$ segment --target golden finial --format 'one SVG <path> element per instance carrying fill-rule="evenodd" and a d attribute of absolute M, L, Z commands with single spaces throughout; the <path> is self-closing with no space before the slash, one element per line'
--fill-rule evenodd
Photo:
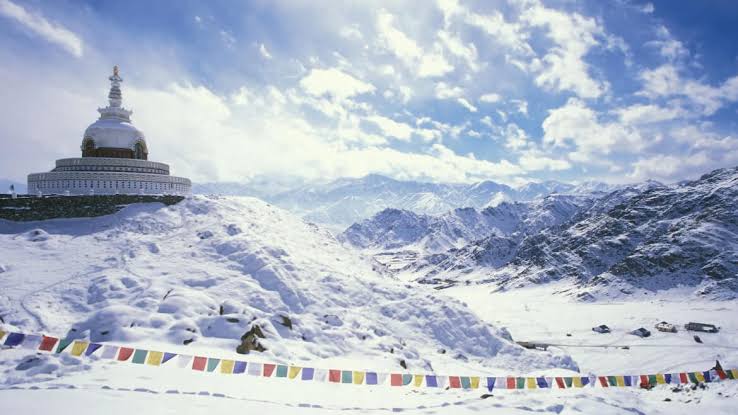
<path fill-rule="evenodd" d="M 115 65 L 113 69 L 113 75 L 116 77 L 120 76 L 119 75 L 119 69 L 117 65 Z"/>

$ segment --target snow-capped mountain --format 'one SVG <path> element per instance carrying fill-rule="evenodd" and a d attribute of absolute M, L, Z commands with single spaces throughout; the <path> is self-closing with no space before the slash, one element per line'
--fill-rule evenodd
<path fill-rule="evenodd" d="M 440 253 L 453 248 L 460 248 L 469 243 L 492 235 L 518 238 L 545 228 L 558 225 L 568 220 L 581 209 L 591 206 L 592 198 L 564 195 L 552 195 L 533 202 L 506 202 L 480 210 L 472 208 L 458 208 L 437 216 L 418 214 L 407 210 L 385 209 L 371 218 L 355 224 L 339 235 L 340 239 L 358 248 L 370 251 L 409 250 L 424 253 Z"/>
<path fill-rule="evenodd" d="M 258 199 L 196 196 L 169 207 L 153 204 L 131 206 L 116 214 L 99 218 L 20 223 L 0 221 L 0 311 L 6 330 L 41 331 L 94 341 L 167 343 L 170 347 L 203 349 L 234 353 L 241 337 L 252 325 L 258 325 L 266 336 L 261 342 L 267 350 L 258 356 L 275 361 L 307 361 L 351 355 L 380 367 L 399 369 L 401 364 L 430 371 L 435 363 L 469 361 L 492 367 L 514 367 L 522 358 L 534 368 L 557 366 L 575 367 L 567 357 L 528 352 L 510 342 L 508 334 L 482 322 L 459 301 L 439 298 L 425 289 L 411 289 L 403 283 L 375 272 L 356 252 L 341 245 L 329 232 Z"/>
<path fill-rule="evenodd" d="M 424 282 L 445 282 L 466 279 L 493 281 L 504 286 L 543 282 L 567 278 L 572 279 L 578 287 L 585 287 L 592 292 L 606 292 L 614 286 L 626 294 L 638 289 L 655 290 L 680 286 L 689 287 L 699 294 L 730 295 L 738 290 L 738 168 L 716 170 L 696 180 L 673 186 L 652 182 L 618 190 L 596 200 L 589 206 L 583 206 L 568 221 L 552 227 L 546 227 L 545 223 L 555 223 L 546 219 L 540 222 L 542 232 L 530 232 L 518 242 L 494 235 L 460 248 L 419 259 L 408 267 L 423 275 Z"/>
<path fill-rule="evenodd" d="M 586 194 L 585 188 L 558 182 L 533 183 L 516 189 L 506 185 L 488 181 L 471 184 L 428 183 L 413 181 L 401 181 L 378 175 L 371 175 L 358 179 L 342 179 L 323 185 L 307 186 L 265 198 L 269 202 L 302 216 L 308 220 L 318 223 L 331 225 L 335 229 L 343 229 L 388 208 L 406 210 L 419 214 L 432 215 L 440 215 L 453 209 L 471 207 L 479 210 L 489 206 L 496 206 L 505 201 L 529 201 L 555 193 Z M 609 185 L 601 184 L 600 188 L 609 188 Z M 590 184 L 593 188 L 598 185 Z"/>

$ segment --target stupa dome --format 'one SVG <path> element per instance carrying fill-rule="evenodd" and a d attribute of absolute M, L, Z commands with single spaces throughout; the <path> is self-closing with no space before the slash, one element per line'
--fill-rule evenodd
<path fill-rule="evenodd" d="M 109 79 L 111 83 L 111 88 L 108 96 L 109 102 L 108 107 L 97 109 L 101 117 L 89 126 L 84 133 L 81 148 L 83 157 L 103 157 L 124 158 L 147 159 L 148 151 L 144 134 L 133 125 L 130 119 L 132 112 L 122 107 L 122 94 L 120 88 L 121 79 L 116 66 L 113 74 Z"/>

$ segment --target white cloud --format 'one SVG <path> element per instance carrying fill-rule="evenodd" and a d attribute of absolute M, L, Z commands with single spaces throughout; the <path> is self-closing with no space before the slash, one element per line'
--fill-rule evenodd
<path fill-rule="evenodd" d="M 527 171 L 538 171 L 542 170 L 559 171 L 571 169 L 572 165 L 566 160 L 554 159 L 546 156 L 537 151 L 531 151 L 533 150 L 524 152 L 517 161 L 521 168 Z"/>
<path fill-rule="evenodd" d="M 473 43 L 466 44 L 459 38 L 458 34 L 454 34 L 448 31 L 442 30 L 438 32 L 438 37 L 449 52 L 454 55 L 463 59 L 472 71 L 476 72 L 481 68 L 477 61 L 478 59 L 478 51 Z"/>
<path fill-rule="evenodd" d="M 486 93 L 488 94 L 484 94 L 479 97 L 479 102 L 488 103 L 496 103 L 500 101 L 501 101 L 502 97 L 498 94 L 494 93 Z"/>
<path fill-rule="evenodd" d="M 492 127 L 493 125 L 492 121 L 490 116 L 486 115 L 488 116 L 485 116 L 481 119 L 480 120 L 481 123 L 488 126 L 488 127 Z"/>
<path fill-rule="evenodd" d="M 330 69 L 312 69 L 308 75 L 301 79 L 300 84 L 305 91 L 314 96 L 318 96 L 329 95 L 340 100 L 357 95 L 375 92 L 375 86 L 357 79 L 350 75 L 338 69 L 332 68 Z"/>
<path fill-rule="evenodd" d="M 689 57 L 689 52 L 679 40 L 675 39 L 665 26 L 661 25 L 656 30 L 658 40 L 649 41 L 645 43 L 645 46 L 653 47 L 659 50 L 659 53 L 664 57 L 671 61 L 675 61 L 681 58 Z"/>
<path fill-rule="evenodd" d="M 528 105 L 527 101 L 520 99 L 513 99 L 509 102 L 514 105 L 517 112 L 526 116 L 528 116 Z"/>
<path fill-rule="evenodd" d="M 347 38 L 351 38 L 359 40 L 363 40 L 363 35 L 359 29 L 358 25 L 354 24 L 353 25 L 345 26 L 339 31 L 340 36 Z"/>
<path fill-rule="evenodd" d="M 468 101 L 467 99 L 463 98 L 457 98 L 457 102 L 471 112 L 477 112 L 477 108 Z"/>
<path fill-rule="evenodd" d="M 422 50 L 415 41 L 408 37 L 406 34 L 394 27 L 394 16 L 382 8 L 377 14 L 377 23 L 376 23 L 379 39 L 385 47 L 385 48 L 393 53 L 399 58 L 405 62 L 408 66 L 412 66 L 416 60 L 422 56 Z"/>
<path fill-rule="evenodd" d="M 369 121 L 377 125 L 386 135 L 402 140 L 409 140 L 414 130 L 410 125 L 395 121 L 389 118 L 382 116 L 376 115 L 365 118 Z"/>
<path fill-rule="evenodd" d="M 14 3 L 9 0 L 0 0 L 0 14 L 16 21 L 35 34 L 54 44 L 58 45 L 71 54 L 79 58 L 83 56 L 83 42 L 79 36 L 66 28 L 60 25 L 51 22 L 40 14 L 29 12 L 23 7 Z"/>
<path fill-rule="evenodd" d="M 558 147 L 573 146 L 575 151 L 569 155 L 569 159 L 585 162 L 595 160 L 592 156 L 597 154 L 604 155 L 608 154 L 615 150 L 623 152 L 636 152 L 643 148 L 645 144 L 638 131 L 622 124 L 611 122 L 601 122 L 595 112 L 586 106 L 584 102 L 575 98 L 570 98 L 564 106 L 550 111 L 542 126 L 544 132 L 543 143 Z"/>
<path fill-rule="evenodd" d="M 435 97 L 439 99 L 444 99 L 457 98 L 462 97 L 463 93 L 463 89 L 457 86 L 452 86 L 444 82 L 438 82 L 435 87 Z"/>
<path fill-rule="evenodd" d="M 424 54 L 420 60 L 417 75 L 422 78 L 435 77 L 440 77 L 454 70 L 454 68 L 446 59 L 440 51 L 435 53 Z"/>
<path fill-rule="evenodd" d="M 733 102 L 738 101 L 738 75 L 730 78 L 716 87 L 691 79 L 686 79 L 680 76 L 677 67 L 672 64 L 666 64 L 653 69 L 648 69 L 641 72 L 639 76 L 643 83 L 643 89 L 637 94 L 651 99 L 678 96 L 682 96 L 688 98 L 694 112 L 698 112 L 705 116 L 711 115 L 724 106 L 726 102 Z"/>
<path fill-rule="evenodd" d="M 683 117 L 688 115 L 682 109 L 677 107 L 669 108 L 651 104 L 636 104 L 624 108 L 620 108 L 615 110 L 619 117 L 621 122 L 627 124 L 649 124 L 672 120 L 678 117 Z"/>
<path fill-rule="evenodd" d="M 528 43 L 528 36 L 523 29 L 520 24 L 508 22 L 499 11 L 493 11 L 488 15 L 477 14 L 463 8 L 458 8 L 457 12 L 462 14 L 463 19 L 467 24 L 477 27 L 486 33 L 500 44 L 516 53 L 524 55 L 534 55 L 532 49 Z"/>
<path fill-rule="evenodd" d="M 262 42 L 259 46 L 259 52 L 262 57 L 266 59 L 272 59 L 272 55 L 269 52 L 266 47 Z"/>
<path fill-rule="evenodd" d="M 524 10 L 520 18 L 533 27 L 547 27 L 547 35 L 556 45 L 549 49 L 542 60 L 544 64 L 535 80 L 536 84 L 550 90 L 557 91 L 571 91 L 583 98 L 598 98 L 608 90 L 609 86 L 606 82 L 593 79 L 589 73 L 589 65 L 583 60 L 592 47 L 599 45 L 598 36 L 604 36 L 603 30 L 595 19 L 585 17 L 577 13 L 568 14 L 564 12 L 544 7 L 539 3 Z"/>
<path fill-rule="evenodd" d="M 529 142 L 529 138 L 527 134 L 524 130 L 514 123 L 511 123 L 506 126 L 505 135 L 505 145 L 506 147 L 515 151 L 520 150 L 528 146 Z"/>

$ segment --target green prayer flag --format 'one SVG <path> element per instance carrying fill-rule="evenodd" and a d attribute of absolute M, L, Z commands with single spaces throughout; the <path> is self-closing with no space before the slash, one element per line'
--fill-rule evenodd
<path fill-rule="evenodd" d="M 146 350 L 140 349 L 136 349 L 133 356 L 132 361 L 132 363 L 140 364 L 144 364 L 145 362 L 148 351 Z"/>

